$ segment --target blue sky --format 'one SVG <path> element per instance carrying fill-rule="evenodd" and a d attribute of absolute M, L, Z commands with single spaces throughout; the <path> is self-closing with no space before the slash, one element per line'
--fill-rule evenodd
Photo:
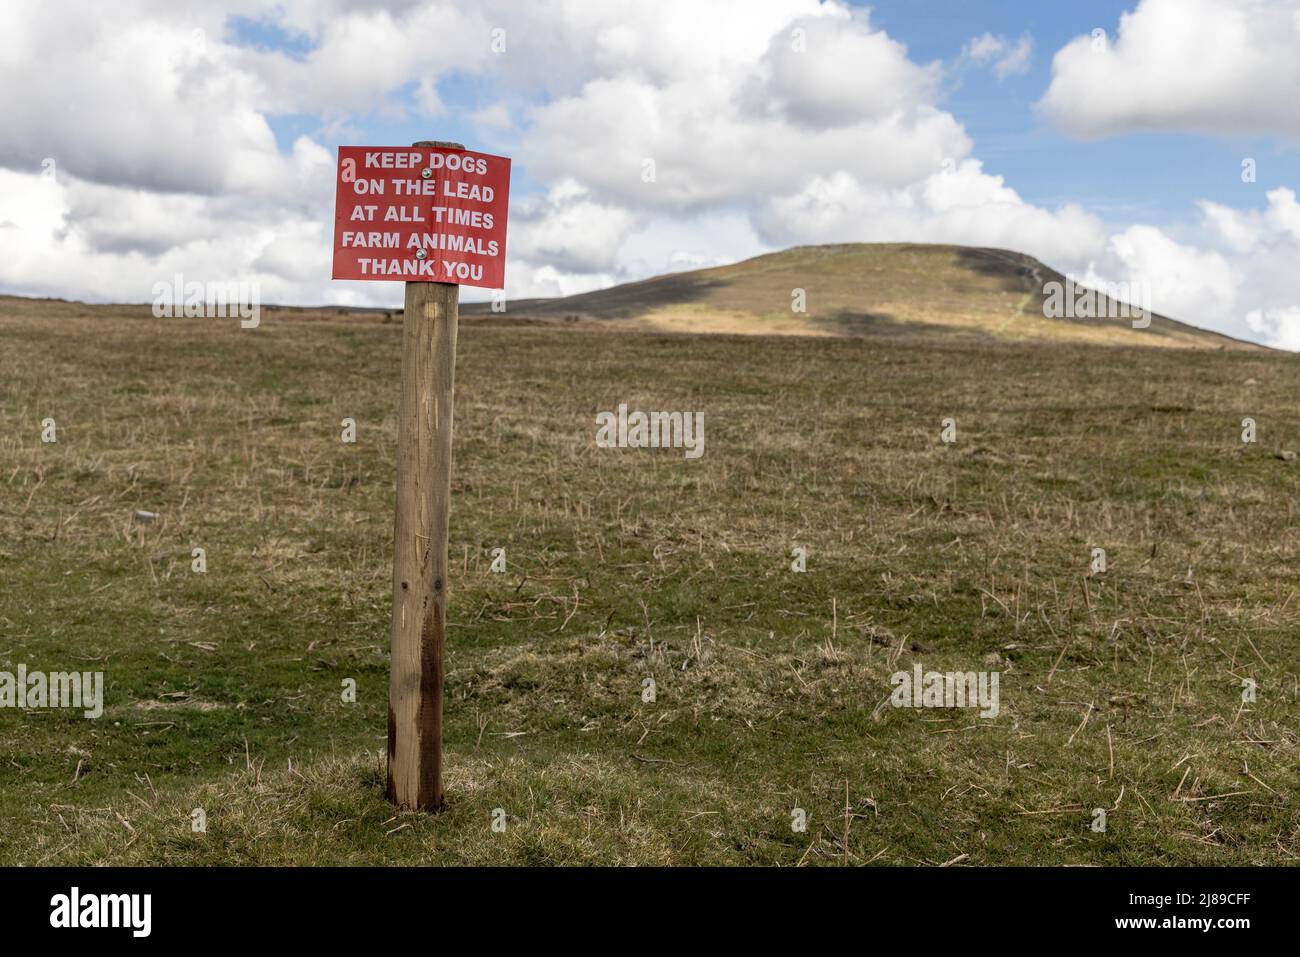
<path fill-rule="evenodd" d="M 1136 219 L 1173 223 L 1189 216 L 1188 196 L 1232 204 L 1249 201 L 1247 193 L 1296 183 L 1300 160 L 1294 146 L 1267 135 L 1146 131 L 1089 141 L 1062 136 L 1035 114 L 1034 106 L 1051 82 L 1051 55 L 1074 38 L 1100 28 L 1114 35 L 1122 14 L 1137 4 L 1112 0 L 1054 0 L 1048 3 L 1016 0 L 994 4 L 945 0 L 887 0 L 869 5 L 873 22 L 904 42 L 915 59 L 953 61 L 968 38 L 986 32 L 1016 37 L 1027 33 L 1035 43 L 1029 72 L 999 80 L 986 71 L 964 71 L 948 89 L 944 104 L 962 120 L 990 170 L 1004 176 L 1031 203 L 1050 205 L 1077 200 L 1115 223 Z M 1252 187 L 1240 181 L 1240 162 L 1248 155 L 1260 161 L 1258 181 Z"/>
<path fill-rule="evenodd" d="M 390 305 L 401 295 L 390 283 L 334 283 L 328 279 L 335 150 L 340 145 L 387 145 L 442 138 L 514 159 L 506 293 L 510 297 L 566 294 L 806 243 L 912 241 L 996 246 L 1028 253 L 1091 283 L 1140 281 L 1153 287 L 1157 311 L 1231 334 L 1300 350 L 1300 294 L 1291 272 L 1300 250 L 1297 143 L 1300 139 L 1300 12 L 1294 0 L 1116 0 L 980 3 L 955 0 L 883 0 L 863 6 L 828 0 L 540 0 L 230 0 L 229 5 L 123 0 L 109 11 L 62 0 L 19 0 L 9 11 L 9 60 L 0 61 L 0 83 L 29 92 L 0 102 L 0 292 L 141 301 L 158 275 L 201 272 L 255 280 L 272 301 Z M 1257 163 L 1256 182 L 1242 182 L 1241 163 Z M 58 265 L 71 257 L 82 266 L 74 277 Z M 56 161 L 57 176 L 40 177 L 46 159 Z"/>
<path fill-rule="evenodd" d="M 1008 0 L 994 4 L 970 0 L 883 0 L 850 5 L 870 11 L 871 23 L 906 45 L 911 59 L 921 63 L 939 61 L 949 68 L 940 102 L 964 124 L 989 172 L 1003 176 L 1028 202 L 1050 206 L 1079 201 L 1114 226 L 1137 219 L 1175 226 L 1190 216 L 1188 196 L 1232 205 L 1251 201 L 1249 194 L 1300 181 L 1300 157 L 1294 145 L 1272 135 L 1146 131 L 1088 141 L 1059 134 L 1035 112 L 1035 105 L 1051 82 L 1051 55 L 1073 39 L 1100 27 L 1114 36 L 1121 14 L 1136 7 L 1132 0 Z M 496 98 L 490 78 L 453 74 L 439 85 L 449 111 L 436 122 L 438 135 L 487 152 L 509 149 L 511 139 L 477 127 L 470 115 Z M 969 39 L 987 33 L 1015 38 L 1030 36 L 1034 49 L 1027 72 L 998 79 L 988 70 L 964 69 L 959 58 Z M 308 36 L 289 32 L 272 21 L 233 16 L 228 25 L 233 42 L 303 57 L 314 45 Z M 349 122 L 366 143 L 402 144 L 429 137 L 429 120 L 371 114 L 351 117 Z M 297 136 L 321 130 L 319 115 L 269 115 L 281 148 L 287 148 Z M 517 166 L 515 186 L 521 195 L 542 187 L 523 166 Z M 1241 183 L 1240 164 L 1244 156 L 1260 161 L 1256 184 Z"/>

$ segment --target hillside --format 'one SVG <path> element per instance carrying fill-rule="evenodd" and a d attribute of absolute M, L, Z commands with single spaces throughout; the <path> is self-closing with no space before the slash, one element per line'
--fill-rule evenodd
<path fill-rule="evenodd" d="M 671 274 L 588 293 L 552 299 L 519 300 L 508 305 L 512 317 L 560 320 L 624 320 L 639 328 L 699 332 L 807 334 L 821 336 L 944 333 L 1014 341 L 1052 339 L 1086 342 L 1216 348 L 1259 348 L 1155 314 L 1148 329 L 1134 330 L 1129 319 L 1048 319 L 1043 316 L 1044 283 L 1066 281 L 1063 275 L 1029 256 L 1004 250 L 946 245 L 898 244 L 846 244 L 798 247 L 725 266 Z M 806 291 L 806 313 L 796 313 L 791 309 L 792 290 Z M 486 303 L 461 307 L 466 317 L 490 314 Z"/>

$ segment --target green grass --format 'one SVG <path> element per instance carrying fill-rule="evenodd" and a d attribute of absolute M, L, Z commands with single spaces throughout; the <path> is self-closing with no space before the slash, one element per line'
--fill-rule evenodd
<path fill-rule="evenodd" d="M 72 307 L 55 319 L 6 310 L 0 328 L 0 668 L 104 670 L 106 714 L 0 709 L 0 863 L 945 864 L 1287 864 L 1300 855 L 1297 669 L 1300 557 L 1294 522 L 1297 464 L 1275 454 L 1300 447 L 1297 360 L 1273 353 L 874 339 L 680 336 L 462 324 L 457 394 L 447 708 L 448 812 L 435 817 L 395 813 L 383 800 L 399 325 L 276 319 L 253 331 L 222 320 L 156 320 Z M 1001 714 L 881 708 L 893 670 L 1000 671 Z M 705 413 L 706 454 L 595 448 L 595 413 L 628 406 Z M 1242 416 L 1259 421 L 1259 444 L 1240 443 Z M 1106 548 L 1108 572 L 1089 575 L 1091 547 Z M 808 548 L 807 573 L 789 571 L 794 545 Z M 491 574 L 489 549 L 506 548 L 507 573 Z M 208 574 L 190 572 L 192 547 L 207 549 Z M 938 441 L 945 416 L 958 420 L 957 444 Z M 340 442 L 342 418 L 357 419 L 358 444 Z M 57 420 L 59 442 L 40 443 L 43 418 Z M 1242 706 L 1242 678 L 1258 682 L 1258 701 Z M 1106 833 L 1089 830 L 1094 807 L 1108 809 Z M 190 811 L 202 807 L 208 832 L 192 833 Z M 357 703 L 340 700 L 345 678 L 357 682 Z M 807 831 L 791 830 L 793 808 L 807 811 Z M 644 678 L 656 679 L 656 701 L 642 701 Z"/>

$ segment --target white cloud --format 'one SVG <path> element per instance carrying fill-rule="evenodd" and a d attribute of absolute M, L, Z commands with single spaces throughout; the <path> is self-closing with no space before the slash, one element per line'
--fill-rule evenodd
<path fill-rule="evenodd" d="M 1237 253 L 1248 253 L 1256 244 L 1259 238 L 1259 215 L 1251 211 L 1241 211 L 1209 201 L 1202 201 L 1199 205 L 1208 233 L 1219 240 L 1228 248 Z"/>
<path fill-rule="evenodd" d="M 528 262 L 547 263 L 564 272 L 616 272 L 619 248 L 637 221 L 637 216 L 627 209 L 594 201 L 587 190 L 572 180 L 566 180 L 550 190 L 546 196 L 519 204 L 513 215 L 509 241 L 512 252 Z"/>
<path fill-rule="evenodd" d="M 1287 349 L 1300 349 L 1300 289 L 1295 280 L 1295 263 L 1300 261 L 1300 218 L 1294 191 L 1279 188 L 1268 193 L 1264 210 L 1234 210 L 1215 203 L 1201 202 L 1202 221 L 1181 242 L 1152 225 L 1135 225 L 1112 237 L 1104 254 L 1089 265 L 1083 275 L 1084 282 L 1141 282 L 1150 290 L 1152 307 L 1156 312 L 1240 337 Z"/>
<path fill-rule="evenodd" d="M 1300 351 L 1300 306 L 1250 310 L 1246 315 L 1245 320 L 1246 328 L 1253 334 L 1250 338 L 1265 342 L 1275 347 L 1292 351 Z"/>
<path fill-rule="evenodd" d="M 866 16 L 831 4 L 801 18 L 770 17 L 762 32 L 767 38 L 749 44 L 748 57 L 692 54 L 679 58 L 676 74 L 652 77 L 636 58 L 616 70 L 595 76 L 579 90 L 535 108 L 521 159 L 548 180 L 571 175 L 602 197 L 642 208 L 687 212 L 781 190 L 816 176 L 845 171 L 864 182 L 900 187 L 930 173 L 947 157 L 965 157 L 971 144 L 959 122 L 933 105 L 938 69 L 912 66 L 900 45 L 871 28 Z M 690 36 L 708 26 L 696 23 L 696 3 L 674 3 L 636 8 L 647 29 L 676 17 Z M 803 31 L 802 52 L 795 50 L 795 30 Z M 646 161 L 653 161 L 653 180 L 648 182 Z"/>
<path fill-rule="evenodd" d="M 1120 281 L 1138 282 L 1150 291 L 1152 307 L 1159 313 L 1175 317 L 1212 316 L 1221 322 L 1231 318 L 1233 307 L 1243 276 L 1223 254 L 1178 243 L 1153 226 L 1137 225 L 1111 237 L 1109 252 L 1126 267 Z"/>
<path fill-rule="evenodd" d="M 1267 215 L 1271 225 L 1296 239 L 1300 239 L 1300 206 L 1297 202 L 1295 192 L 1288 188 L 1279 188 L 1266 193 L 1270 204 Z"/>
<path fill-rule="evenodd" d="M 795 125 L 819 129 L 887 119 L 900 113 L 908 114 L 933 105 L 938 90 L 939 64 L 919 66 L 909 60 L 905 47 L 882 32 L 871 29 L 867 12 L 845 14 L 832 6 L 826 14 L 799 19 L 789 32 L 784 30 L 773 35 L 752 79 L 760 86 L 753 92 Z M 750 111 L 759 112 L 760 103 L 749 104 Z"/>
<path fill-rule="evenodd" d="M 1141 0 L 1134 12 L 1122 14 L 1116 39 L 1079 36 L 1054 55 L 1052 84 L 1038 105 L 1062 130 L 1083 137 L 1097 137 L 1143 129 L 1274 132 L 1294 138 L 1300 134 L 1300 57 L 1300 18 L 1293 0 Z"/>
<path fill-rule="evenodd" d="M 153 283 L 182 274 L 189 280 L 205 282 L 239 280 L 260 283 L 263 301 L 301 301 L 305 291 L 324 287 L 311 278 L 329 274 L 329 248 L 325 219 L 285 213 L 268 221 L 263 208 L 239 205 L 230 209 L 223 200 L 193 195 L 156 195 L 87 183 L 62 174 L 55 179 L 0 169 L 0 282 L 10 291 L 33 295 L 80 296 L 123 302 L 150 302 Z"/>
<path fill-rule="evenodd" d="M 1274 190 L 1257 211 L 1203 202 L 1199 227 L 1182 231 L 1130 225 L 1108 241 L 1102 221 L 1080 206 L 1036 207 L 981 165 L 963 124 L 943 107 L 939 64 L 917 62 L 863 10 L 830 0 L 659 0 L 542 0 L 524 5 L 507 0 L 230 0 L 227 11 L 293 38 L 295 53 L 237 44 L 233 24 L 200 0 L 124 0 L 104 9 L 60 0 L 21 0 L 0 5 L 0 84 L 13 93 L 0 100 L 0 290 L 141 302 L 160 278 L 259 281 L 265 301 L 393 304 L 401 298 L 400 284 L 331 282 L 329 272 L 335 143 L 361 138 L 375 115 L 389 128 L 417 116 L 433 116 L 516 158 L 508 273 L 510 297 L 572 293 L 670 270 L 718 264 L 797 243 L 900 241 L 964 243 L 1022 250 L 1065 270 L 1162 272 L 1175 277 L 1157 308 L 1179 318 L 1290 342 L 1300 207 L 1290 189 Z M 1104 104 L 1085 104 L 1079 129 L 1096 132 L 1131 122 L 1144 85 L 1166 83 L 1167 123 L 1206 104 L 1193 69 L 1142 60 L 1153 30 L 1171 18 L 1168 0 L 1146 0 L 1123 24 L 1120 41 L 1082 74 L 1077 41 L 1058 54 L 1046 105 L 1072 104 L 1080 84 L 1100 79 Z M 1242 49 L 1271 56 L 1297 18 L 1275 16 L 1279 4 L 1258 0 L 1271 40 L 1255 20 L 1228 15 L 1214 21 L 1225 29 L 1223 63 L 1206 53 L 1196 24 L 1179 25 L 1217 78 L 1255 78 L 1263 67 L 1238 64 Z M 962 57 L 1003 77 L 1027 70 L 1032 41 L 985 33 L 966 44 Z M 1277 117 L 1278 102 L 1294 103 L 1295 66 L 1275 59 L 1265 64 L 1281 88 L 1262 92 L 1253 120 L 1293 129 Z M 278 143 L 271 122 L 286 112 L 309 123 L 290 145 Z M 54 181 L 39 176 L 44 157 L 57 161 Z M 1230 112 L 1237 102 L 1225 93 L 1217 108 Z"/>
<path fill-rule="evenodd" d="M 987 62 L 995 58 L 1007 48 L 1005 38 L 986 32 L 980 36 L 970 39 L 963 49 L 963 53 L 972 60 L 981 63 Z"/>
<path fill-rule="evenodd" d="M 513 120 L 508 106 L 504 103 L 499 102 L 476 111 L 472 115 L 472 119 L 475 125 L 487 128 L 508 129 L 513 126 Z"/>
<path fill-rule="evenodd" d="M 737 211 L 716 211 L 687 220 L 668 217 L 653 217 L 629 236 L 622 247 L 622 260 L 625 272 L 633 276 L 645 276 L 667 271 L 703 268 L 731 263 L 767 252 L 770 248 L 756 234 L 750 215 Z"/>
<path fill-rule="evenodd" d="M 1027 34 L 1023 35 L 1014 43 L 1005 37 L 986 32 L 980 36 L 971 39 L 963 48 L 963 58 L 978 64 L 992 64 L 993 70 L 998 79 L 1004 79 L 1008 76 L 1026 73 L 1029 68 L 1033 47 L 1032 38 Z"/>
<path fill-rule="evenodd" d="M 1051 211 L 1028 204 L 1004 184 L 1002 178 L 983 173 L 979 161 L 968 160 L 950 170 L 938 171 L 912 185 L 892 190 L 866 186 L 844 173 L 816 178 L 794 193 L 773 197 L 764 206 L 758 218 L 759 233 L 777 246 L 792 239 L 804 243 L 863 241 L 903 241 L 969 244 L 1027 251 L 1051 263 L 1077 263 L 1097 254 L 1105 244 L 1105 232 L 1100 220 L 1073 204 Z"/>
<path fill-rule="evenodd" d="M 355 11 L 342 11 L 321 20 L 310 31 L 316 44 L 308 55 L 300 59 L 278 51 L 240 50 L 235 58 L 241 67 L 259 79 L 266 108 L 291 112 L 341 113 L 371 110 L 408 84 L 416 83 L 415 103 L 425 113 L 438 114 L 443 107 L 435 87 L 436 79 L 458 70 L 479 72 L 491 61 L 491 25 L 478 5 L 429 2 L 392 11 L 367 6 Z"/>

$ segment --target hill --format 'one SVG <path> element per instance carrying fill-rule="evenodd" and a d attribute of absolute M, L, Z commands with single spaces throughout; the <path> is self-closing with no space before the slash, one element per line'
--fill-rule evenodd
<path fill-rule="evenodd" d="M 983 342 L 1041 342 L 1268 351 L 1262 347 L 1152 313 L 1148 328 L 1134 329 L 1129 318 L 1048 319 L 1043 304 L 1053 281 L 1074 292 L 1066 276 L 1028 255 L 999 249 L 927 244 L 846 244 L 798 247 L 723 266 L 669 274 L 596 291 L 557 298 L 510 300 L 505 313 L 493 313 L 490 303 L 461 303 L 461 318 L 492 326 L 559 325 L 596 331 L 798 335 L 835 338 L 886 336 Z M 151 318 L 151 304 L 89 304 L 75 301 L 0 295 L 0 318 Z M 260 319 L 264 323 L 331 322 L 400 323 L 402 310 L 335 305 L 312 307 L 263 304 Z M 1119 304 L 1099 294 L 1097 313 L 1119 315 Z M 805 312 L 791 309 L 795 290 L 803 290 Z"/>
<path fill-rule="evenodd" d="M 724 266 L 670 274 L 587 293 L 551 299 L 511 301 L 507 313 L 516 318 L 560 320 L 622 320 L 638 328 L 698 332 L 798 334 L 828 336 L 891 334 L 920 335 L 937 333 L 1011 341 L 1052 339 L 1110 344 L 1226 348 L 1260 348 L 1159 315 L 1153 315 L 1148 329 L 1134 329 L 1129 318 L 1049 319 L 1044 317 L 1045 286 L 1055 281 L 1065 285 L 1067 277 L 1030 256 L 1005 250 L 948 245 L 892 244 L 806 245 Z M 461 314 L 468 316 L 490 315 L 489 304 L 465 304 Z M 795 289 L 805 290 L 806 312 L 791 309 Z"/>

